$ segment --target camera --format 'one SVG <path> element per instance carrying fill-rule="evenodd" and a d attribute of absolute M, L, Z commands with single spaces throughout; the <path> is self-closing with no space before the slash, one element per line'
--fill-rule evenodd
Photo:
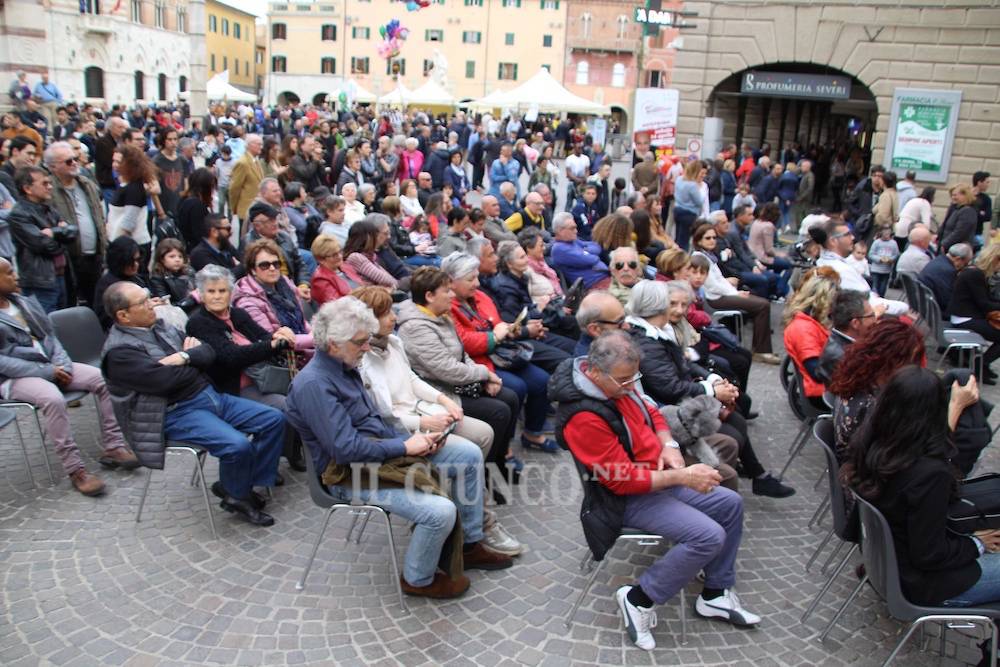
<path fill-rule="evenodd" d="M 78 235 L 78 227 L 75 225 L 58 225 L 53 227 L 52 226 L 53 239 L 62 244 L 68 244 L 74 242 Z"/>

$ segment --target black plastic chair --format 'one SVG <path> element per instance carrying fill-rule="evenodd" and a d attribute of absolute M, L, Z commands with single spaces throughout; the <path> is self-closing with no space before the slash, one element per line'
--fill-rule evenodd
<path fill-rule="evenodd" d="M 404 612 L 408 613 L 401 584 L 398 560 L 390 519 L 390 512 L 379 506 L 355 501 L 344 503 L 333 497 L 322 482 L 310 452 L 306 451 L 304 457 L 307 469 L 306 474 L 311 498 L 314 504 L 326 510 L 324 520 L 303 573 L 296 585 L 296 590 L 302 591 L 332 516 L 338 510 L 347 510 L 353 517 L 351 526 L 344 543 L 349 543 L 359 516 L 364 516 L 362 525 L 356 536 L 356 544 L 360 543 L 361 536 L 372 513 L 379 514 L 384 520 L 388 538 L 391 562 L 400 605 Z"/>
<path fill-rule="evenodd" d="M 915 288 L 918 292 L 921 308 L 920 313 L 930 329 L 931 334 L 940 348 L 945 348 L 938 360 L 935 370 L 939 370 L 945 359 L 952 350 L 958 350 L 960 366 L 970 368 L 974 374 L 981 375 L 981 359 L 984 351 L 990 344 L 982 336 L 975 332 L 963 329 L 945 327 L 940 307 L 935 298 L 931 289 L 919 281 L 915 281 Z M 983 378 L 979 377 L 980 383 Z"/>
<path fill-rule="evenodd" d="M 56 311 L 48 314 L 53 325 L 55 334 L 71 359 L 75 362 L 100 368 L 100 358 L 105 339 L 105 335 L 96 314 L 89 308 L 82 306 L 78 306 Z"/>
<path fill-rule="evenodd" d="M 833 420 L 831 416 L 820 416 L 813 427 L 813 436 L 822 448 L 827 462 L 827 479 L 829 486 L 829 506 L 833 522 L 833 526 L 818 546 L 805 567 L 807 572 L 822 551 L 835 535 L 841 540 L 837 547 L 831 554 L 821 571 L 825 573 L 826 569 L 839 553 L 844 544 L 852 544 L 851 548 L 841 561 L 801 618 L 800 622 L 804 623 L 813 612 L 821 599 L 839 576 L 857 549 L 856 527 L 851 524 L 852 516 L 847 504 L 847 496 L 838 479 L 839 465 L 836 458 Z"/>
<path fill-rule="evenodd" d="M 920 294 L 917 287 L 918 278 L 916 273 L 905 272 L 898 272 L 897 276 L 903 288 L 907 303 L 913 311 L 922 314 L 922 310 L 920 302 Z"/>
<path fill-rule="evenodd" d="M 927 622 L 942 623 L 941 643 L 943 648 L 945 632 L 952 622 L 961 621 L 964 627 L 971 625 L 981 625 L 988 630 L 988 636 L 992 637 L 993 652 L 990 661 L 991 667 L 996 667 L 997 629 L 993 621 L 1000 618 L 1000 607 L 932 607 L 917 605 L 907 600 L 902 591 L 894 541 L 888 522 L 879 510 L 863 499 L 854 494 L 854 498 L 859 510 L 861 525 L 861 548 L 865 569 L 865 575 L 832 619 L 830 624 L 821 636 L 821 641 L 825 639 L 845 610 L 867 582 L 886 603 L 890 614 L 893 618 L 910 624 L 907 631 L 884 662 L 883 667 L 888 666 L 916 630 Z"/>
<path fill-rule="evenodd" d="M 785 473 L 808 441 L 809 434 L 817 419 L 830 413 L 819 409 L 805 396 L 804 391 L 803 379 L 797 367 L 795 367 L 795 374 L 788 388 L 788 396 L 790 405 L 797 418 L 802 421 L 802 426 L 792 443 L 789 450 L 789 457 L 778 476 L 779 479 L 783 479 Z"/>
<path fill-rule="evenodd" d="M 167 441 L 164 455 L 173 453 L 193 456 L 195 462 L 194 475 L 201 481 L 201 485 L 213 539 L 218 539 L 208 487 L 203 468 L 204 456 L 207 452 L 202 447 L 190 443 L 175 441 Z M 136 523 L 141 522 L 141 517 L 151 480 L 153 470 L 148 468 L 135 519 Z"/>

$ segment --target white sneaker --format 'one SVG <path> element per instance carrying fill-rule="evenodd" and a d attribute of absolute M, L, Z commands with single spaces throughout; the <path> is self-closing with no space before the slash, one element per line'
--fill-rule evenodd
<path fill-rule="evenodd" d="M 655 611 L 636 606 L 628 601 L 627 596 L 632 587 L 627 585 L 617 589 L 616 597 L 623 619 L 627 633 L 636 646 L 644 650 L 651 651 L 657 646 L 651 631 L 657 624 L 657 617 Z"/>
<path fill-rule="evenodd" d="M 706 601 L 700 594 L 697 598 L 695 608 L 699 615 L 706 618 L 719 618 L 727 621 L 734 625 L 743 627 L 756 625 L 761 621 L 760 617 L 742 608 L 739 598 L 732 590 L 726 589 L 722 596 Z"/>
<path fill-rule="evenodd" d="M 484 532 L 483 544 L 492 550 L 507 556 L 517 556 L 523 553 L 524 549 L 523 545 L 506 532 L 499 523 L 494 523 L 489 530 Z"/>

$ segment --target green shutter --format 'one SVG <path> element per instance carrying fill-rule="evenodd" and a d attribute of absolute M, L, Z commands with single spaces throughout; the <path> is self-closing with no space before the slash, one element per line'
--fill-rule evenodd
<path fill-rule="evenodd" d="M 516 81 L 518 80 L 518 64 L 514 64 L 513 76 L 513 80 Z"/>

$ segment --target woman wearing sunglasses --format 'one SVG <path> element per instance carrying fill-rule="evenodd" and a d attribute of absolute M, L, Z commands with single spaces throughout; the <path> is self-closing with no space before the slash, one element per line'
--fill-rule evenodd
<path fill-rule="evenodd" d="M 294 350 L 301 354 L 300 365 L 312 357 L 314 346 L 311 330 L 300 303 L 295 285 L 281 273 L 281 251 L 275 243 L 267 238 L 251 242 L 245 251 L 244 262 L 247 274 L 237 282 L 233 295 L 233 304 L 246 311 L 258 325 L 271 335 L 286 326 L 294 335 Z"/>

